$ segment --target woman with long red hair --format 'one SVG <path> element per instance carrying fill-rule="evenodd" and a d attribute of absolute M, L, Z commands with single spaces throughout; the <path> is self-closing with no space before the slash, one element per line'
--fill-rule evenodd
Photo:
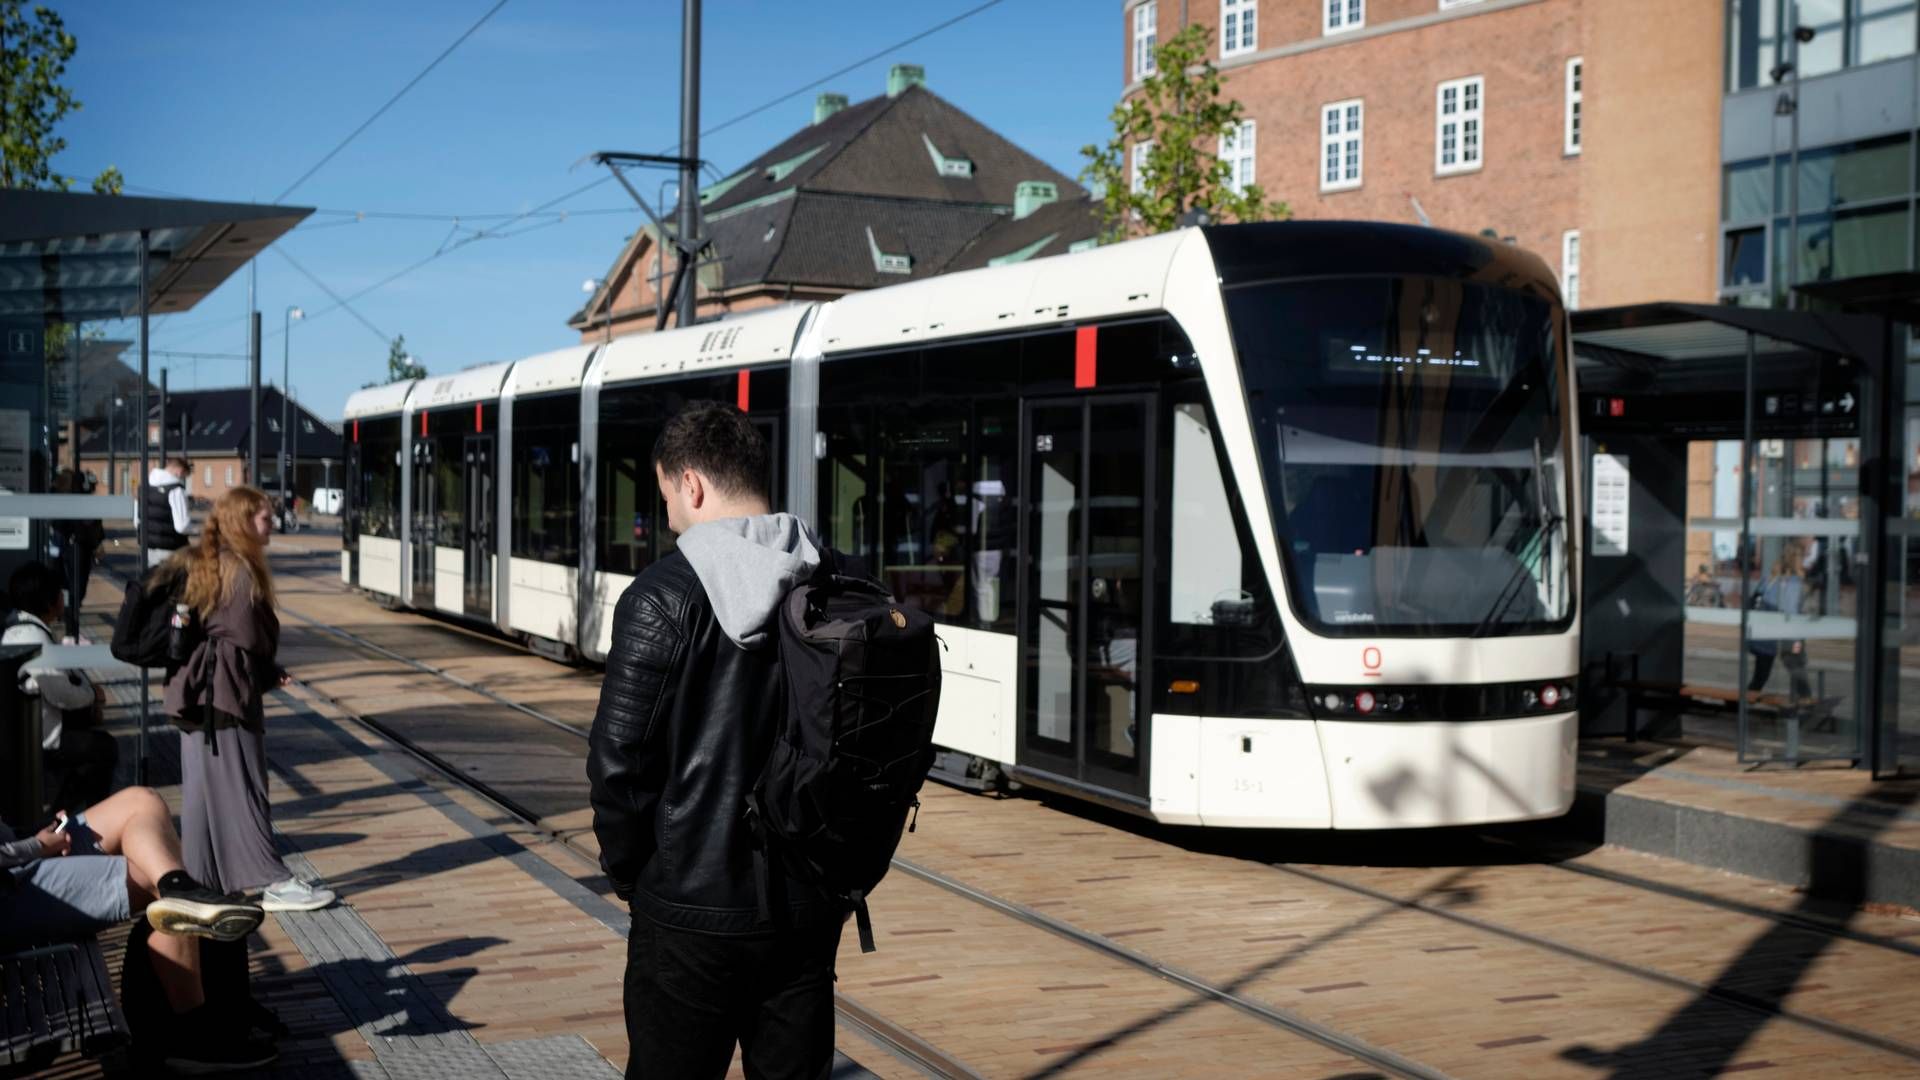
<path fill-rule="evenodd" d="M 288 678 L 276 662 L 279 634 L 272 578 L 265 551 L 272 532 L 273 508 L 266 494 L 246 485 L 227 490 L 215 504 L 196 543 L 168 560 L 155 574 L 184 575 L 180 602 L 196 617 L 202 631 L 185 661 L 167 680 L 164 710 L 181 729 L 182 839 L 186 867 L 195 878 L 228 893 L 263 891 L 262 907 L 269 911 L 314 910 L 334 902 L 333 892 L 294 877 L 276 853 L 271 831 L 264 719 L 264 696 Z"/>

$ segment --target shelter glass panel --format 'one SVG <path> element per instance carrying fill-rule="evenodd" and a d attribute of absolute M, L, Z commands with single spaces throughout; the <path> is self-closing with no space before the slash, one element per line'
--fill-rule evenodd
<path fill-rule="evenodd" d="M 1854 692 L 1859 582 L 1855 574 L 1859 544 L 1859 440 L 1855 438 L 1756 440 L 1747 458 L 1746 574 L 1740 637 L 1746 691 L 1740 749 L 1747 758 L 1792 760 L 1858 757 L 1860 709 Z"/>

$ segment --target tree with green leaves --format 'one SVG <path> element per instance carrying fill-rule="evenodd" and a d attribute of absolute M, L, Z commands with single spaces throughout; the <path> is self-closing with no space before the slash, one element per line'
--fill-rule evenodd
<path fill-rule="evenodd" d="M 1222 97 L 1222 81 L 1211 61 L 1211 30 L 1195 23 L 1156 48 L 1154 72 L 1142 80 L 1138 92 L 1122 102 L 1110 113 L 1115 135 L 1105 146 L 1087 145 L 1080 152 L 1089 161 L 1080 178 L 1092 188 L 1104 192 L 1103 214 L 1108 242 L 1134 235 L 1155 234 L 1175 229 L 1191 211 L 1201 211 L 1211 221 L 1255 221 L 1285 218 L 1291 214 L 1285 202 L 1267 200 L 1264 189 L 1252 184 L 1234 188 L 1231 164 L 1218 154 L 1222 139 L 1230 139 L 1238 130 L 1244 110 L 1240 102 Z M 1130 161 L 1139 167 L 1137 179 L 1129 174 Z M 1136 159 L 1134 147 L 1147 147 Z"/>
<path fill-rule="evenodd" d="M 78 44 L 55 11 L 36 4 L 29 15 L 24 0 L 0 0 L 0 189 L 70 188 L 75 180 L 53 170 L 52 160 L 68 143 L 55 134 L 55 127 L 66 115 L 83 107 L 59 81 Z M 124 180 L 117 167 L 110 166 L 93 180 L 92 189 L 99 194 L 121 194 Z"/>
<path fill-rule="evenodd" d="M 415 363 L 404 346 L 404 334 L 396 337 L 390 345 L 388 361 L 389 376 L 387 381 L 391 383 L 411 379 L 422 379 L 427 377 L 427 372 L 424 366 Z"/>

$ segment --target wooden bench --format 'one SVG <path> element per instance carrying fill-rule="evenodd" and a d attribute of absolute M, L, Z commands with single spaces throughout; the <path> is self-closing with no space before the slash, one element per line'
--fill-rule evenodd
<path fill-rule="evenodd" d="M 97 941 L 87 940 L 0 954 L 0 1076 L 22 1075 L 42 1068 L 62 1054 L 78 1053 L 91 1058 L 118 1054 L 130 1043 L 130 1033 Z"/>
<path fill-rule="evenodd" d="M 1797 705 L 1789 695 L 1762 691 L 1742 693 L 1732 688 L 1659 681 L 1628 679 L 1612 684 L 1627 695 L 1629 738 L 1634 735 L 1638 728 L 1637 717 L 1641 710 L 1671 713 L 1691 711 L 1736 712 L 1744 695 L 1749 712 L 1783 717 L 1798 711 L 1813 721 L 1811 730 L 1830 729 L 1838 723 L 1834 710 L 1844 699 L 1837 697 L 1817 698 Z"/>

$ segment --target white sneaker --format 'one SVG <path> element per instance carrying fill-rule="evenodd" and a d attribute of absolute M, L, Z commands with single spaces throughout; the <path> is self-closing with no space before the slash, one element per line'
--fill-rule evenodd
<path fill-rule="evenodd" d="M 296 877 L 268 886 L 264 891 L 260 906 L 265 912 L 313 911 L 328 907 L 336 901 L 336 894 L 330 889 L 303 881 Z"/>

